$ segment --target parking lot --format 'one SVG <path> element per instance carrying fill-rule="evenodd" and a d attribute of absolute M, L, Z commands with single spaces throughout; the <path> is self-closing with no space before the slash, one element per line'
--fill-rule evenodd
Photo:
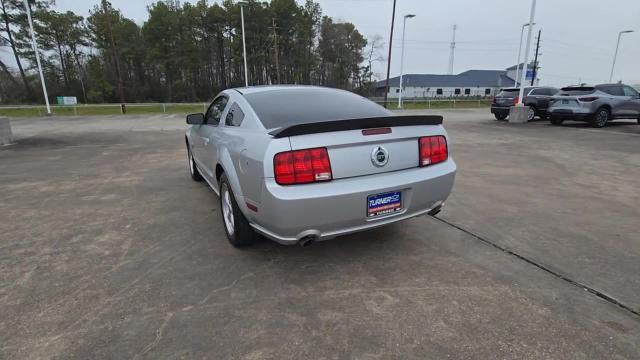
<path fill-rule="evenodd" d="M 622 121 L 597 130 L 579 122 L 557 127 L 541 120 L 518 126 L 494 120 L 488 109 L 432 110 L 444 116 L 458 170 L 453 194 L 438 217 L 420 217 L 384 228 L 322 242 L 309 247 L 285 247 L 266 240 L 241 251 L 230 246 L 225 237 L 215 192 L 189 178 L 184 143 L 184 118 L 175 115 L 24 119 L 12 122 L 16 144 L 0 148 L 0 359 L 38 358 L 383 359 L 465 358 L 494 359 L 637 359 L 640 355 L 640 198 L 640 126 L 634 121 Z"/>

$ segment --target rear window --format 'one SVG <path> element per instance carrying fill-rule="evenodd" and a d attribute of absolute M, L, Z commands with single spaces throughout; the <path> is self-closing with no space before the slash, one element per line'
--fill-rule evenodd
<path fill-rule="evenodd" d="M 558 91 L 557 89 L 551 88 L 536 88 L 538 89 L 534 89 L 530 94 L 531 95 L 536 95 L 551 96 L 555 95 Z"/>
<path fill-rule="evenodd" d="M 508 89 L 502 89 L 500 93 L 496 96 L 499 97 L 509 97 L 514 98 L 519 95 L 520 88 L 510 88 Z M 523 93 L 528 94 L 530 90 L 531 92 L 531 88 L 525 88 Z"/>
<path fill-rule="evenodd" d="M 350 92 L 324 88 L 294 88 L 290 89 L 269 90 L 253 93 L 243 94 L 258 116 L 265 128 L 271 129 L 306 123 L 310 123 L 358 118 L 388 116 L 390 112 L 373 102 Z"/>
<path fill-rule="evenodd" d="M 519 89 L 503 89 L 498 93 L 497 97 L 511 97 L 515 98 L 519 93 Z"/>
<path fill-rule="evenodd" d="M 591 94 L 596 91 L 594 87 L 564 87 L 558 95 L 563 96 L 561 95 L 568 96 L 575 96 Z"/>

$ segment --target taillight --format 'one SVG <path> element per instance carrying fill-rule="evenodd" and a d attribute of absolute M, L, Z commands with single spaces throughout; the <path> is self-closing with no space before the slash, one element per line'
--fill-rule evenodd
<path fill-rule="evenodd" d="M 598 99 L 598 97 L 582 97 L 577 99 L 580 101 L 583 102 L 592 102 Z"/>
<path fill-rule="evenodd" d="M 514 99 L 514 100 L 513 104 L 516 105 L 519 103 L 519 96 L 516 96 Z"/>
<path fill-rule="evenodd" d="M 281 185 L 288 185 L 330 181 L 332 177 L 331 167 L 327 149 L 325 148 L 310 149 L 290 151 L 279 153 L 274 157 L 274 170 L 276 182 Z"/>
<path fill-rule="evenodd" d="M 448 157 L 448 151 L 446 139 L 444 136 L 430 136 L 428 137 L 423 137 L 419 138 L 419 166 L 423 167 L 432 165 L 446 161 Z"/>

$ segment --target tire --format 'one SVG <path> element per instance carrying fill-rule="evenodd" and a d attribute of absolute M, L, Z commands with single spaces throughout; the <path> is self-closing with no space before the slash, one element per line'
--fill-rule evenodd
<path fill-rule="evenodd" d="M 593 116 L 590 122 L 591 126 L 597 128 L 601 128 L 605 126 L 606 125 L 610 118 L 610 113 L 608 109 L 603 107 L 599 108 Z"/>
<path fill-rule="evenodd" d="M 252 244 L 257 240 L 257 235 L 254 231 L 238 206 L 229 183 L 225 174 L 223 173 L 219 181 L 220 187 L 220 212 L 222 219 L 223 225 L 228 241 L 235 247 L 244 247 Z"/>
<path fill-rule="evenodd" d="M 203 181 L 203 178 L 199 171 L 193 158 L 192 152 L 189 144 L 187 143 L 188 160 L 189 164 L 188 166 L 189 172 L 191 177 L 193 181 L 199 182 Z"/>
<path fill-rule="evenodd" d="M 535 106 L 529 106 L 528 109 L 527 118 L 527 122 L 533 121 L 535 118 L 536 114 L 536 110 Z"/>
<path fill-rule="evenodd" d="M 506 119 L 508 115 L 500 114 L 494 114 L 494 115 L 496 119 L 497 120 L 502 121 Z"/>
<path fill-rule="evenodd" d="M 562 125 L 562 124 L 564 120 L 561 118 L 549 115 L 548 117 L 551 124 L 554 125 L 558 126 Z"/>

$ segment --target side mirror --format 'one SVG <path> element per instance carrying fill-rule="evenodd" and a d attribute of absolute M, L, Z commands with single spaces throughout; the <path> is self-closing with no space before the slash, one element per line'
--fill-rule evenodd
<path fill-rule="evenodd" d="M 191 114 L 187 115 L 186 119 L 186 123 L 192 125 L 200 125 L 204 123 L 205 118 L 204 114 L 200 113 L 194 113 L 196 114 Z"/>

